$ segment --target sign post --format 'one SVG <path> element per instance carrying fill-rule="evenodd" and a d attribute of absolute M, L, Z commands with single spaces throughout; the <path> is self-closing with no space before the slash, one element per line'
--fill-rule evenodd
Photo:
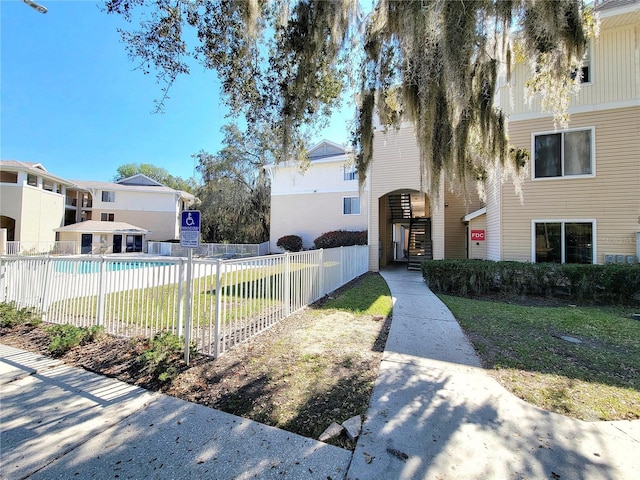
<path fill-rule="evenodd" d="M 180 246 L 188 249 L 187 277 L 186 284 L 186 302 L 185 331 L 184 335 L 185 343 L 184 359 L 187 366 L 189 365 L 190 343 L 190 337 L 192 326 L 192 274 L 193 258 L 192 253 L 194 248 L 198 248 L 200 244 L 200 233 L 201 229 L 200 218 L 200 211 L 196 210 L 186 210 L 181 213 Z"/>

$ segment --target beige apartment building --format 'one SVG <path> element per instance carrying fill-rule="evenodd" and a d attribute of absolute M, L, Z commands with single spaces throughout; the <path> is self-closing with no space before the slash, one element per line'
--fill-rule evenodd
<path fill-rule="evenodd" d="M 296 235 L 301 237 L 305 249 L 313 248 L 315 239 L 323 233 L 339 230 L 360 231 L 367 230 L 368 220 L 367 185 L 360 189 L 357 175 L 348 151 L 344 147 L 329 141 L 325 140 L 309 150 L 309 166 L 302 172 L 300 162 L 296 161 L 265 166 L 271 181 L 271 205 L 270 248 L 272 253 L 282 251 L 276 244 L 279 238 L 286 235 Z"/>
<path fill-rule="evenodd" d="M 571 101 L 569 128 L 555 130 L 551 116 L 541 112 L 539 106 L 527 107 L 524 100 L 524 66 L 517 66 L 513 73 L 513 85 L 504 85 L 499 93 L 499 101 L 509 116 L 510 143 L 531 152 L 521 203 L 508 185 L 494 184 L 499 193 L 487 206 L 487 258 L 497 260 L 512 260 L 538 262 L 587 263 L 636 262 L 639 255 L 640 216 L 640 0 L 617 0 L 600 2 L 598 9 L 601 21 L 600 34 L 589 47 L 579 96 Z"/>
<path fill-rule="evenodd" d="M 370 269 L 376 271 L 394 261 L 407 261 L 416 268 L 423 259 L 473 258 L 535 262 L 582 263 L 636 263 L 640 253 L 640 0 L 612 0 L 599 3 L 598 9 L 601 20 L 600 35 L 589 48 L 580 95 L 571 101 L 569 128 L 555 130 L 552 115 L 541 112 L 539 105 L 528 106 L 524 100 L 525 68 L 520 64 L 513 69 L 511 85 L 503 84 L 498 93 L 498 101 L 508 116 L 510 143 L 530 152 L 521 200 L 510 182 L 501 183 L 499 170 L 487 183 L 487 204 L 474 195 L 465 202 L 463 198 L 450 192 L 444 180 L 437 195 L 428 195 L 420 183 L 419 153 L 411 125 L 385 133 L 381 129 L 374 135 L 374 155 L 370 172 L 369 206 Z"/>
<path fill-rule="evenodd" d="M 63 225 L 67 200 L 67 195 L 73 195 L 74 184 L 50 173 L 39 163 L 8 160 L 0 162 L 0 228 L 4 230 L 6 237 L 5 241 L 46 242 L 55 242 L 55 229 Z"/>
<path fill-rule="evenodd" d="M 146 240 L 166 241 L 179 238 L 179 217 L 182 210 L 189 208 L 198 201 L 192 194 L 171 189 L 144 175 L 137 175 L 115 182 L 102 182 L 67 180 L 49 173 L 42 164 L 9 160 L 2 160 L 0 164 L 0 227 L 3 233 L 2 242 L 13 244 L 15 253 L 33 250 L 42 252 L 51 251 L 56 242 L 75 242 L 73 253 L 114 253 L 143 251 Z"/>

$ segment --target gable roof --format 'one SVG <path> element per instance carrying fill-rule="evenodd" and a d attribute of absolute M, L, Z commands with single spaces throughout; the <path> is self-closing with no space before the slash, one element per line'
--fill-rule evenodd
<path fill-rule="evenodd" d="M 140 227 L 123 222 L 114 222 L 91 220 L 86 221 L 73 224 L 57 228 L 53 231 L 60 232 L 96 233 L 137 234 L 146 234 L 151 232 Z"/>
<path fill-rule="evenodd" d="M 73 182 L 62 178 L 48 172 L 42 164 L 37 162 L 29 162 L 13 160 L 0 160 L 0 170 L 19 170 L 29 172 L 55 181 L 60 184 L 68 186 L 74 186 Z"/>
<path fill-rule="evenodd" d="M 124 185 L 147 186 L 157 186 L 166 187 L 165 185 L 141 173 L 119 180 L 116 183 Z"/>
<path fill-rule="evenodd" d="M 346 148 L 333 142 L 329 141 L 325 139 L 313 147 L 309 151 L 309 157 L 311 161 L 318 159 L 324 159 L 329 157 L 342 156 L 346 155 L 349 152 Z"/>
<path fill-rule="evenodd" d="M 18 168 L 31 169 L 36 168 L 45 172 L 47 171 L 41 163 L 33 162 L 26 162 L 14 160 L 0 160 L 0 168 L 5 167 L 14 167 Z"/>
<path fill-rule="evenodd" d="M 118 190 L 122 191 L 126 190 L 135 191 L 161 192 L 172 193 L 178 191 L 162 185 L 158 186 L 140 185 L 132 185 L 113 182 L 94 181 L 82 180 L 72 180 L 75 184 L 88 190 L 94 189 L 95 190 Z"/>

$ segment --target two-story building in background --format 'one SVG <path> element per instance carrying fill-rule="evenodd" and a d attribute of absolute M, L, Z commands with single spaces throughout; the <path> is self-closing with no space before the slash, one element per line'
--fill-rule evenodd
<path fill-rule="evenodd" d="M 143 251 L 145 240 L 167 241 L 179 238 L 179 217 L 181 211 L 194 205 L 198 200 L 191 194 L 169 188 L 144 175 L 137 175 L 115 182 L 102 182 L 67 180 L 51 174 L 41 164 L 9 160 L 0 162 L 0 227 L 10 248 L 8 253 L 18 253 L 27 251 L 48 252 L 61 245 L 65 247 L 60 253 L 114 253 Z"/>
<path fill-rule="evenodd" d="M 324 140 L 309 150 L 309 164 L 305 171 L 301 171 L 301 164 L 297 161 L 269 165 L 265 167 L 271 179 L 271 209 L 270 246 L 271 252 L 282 251 L 276 244 L 278 239 L 286 235 L 299 235 L 302 239 L 304 248 L 313 248 L 315 239 L 323 233 L 339 230 L 360 231 L 367 230 L 368 220 L 367 186 L 360 189 L 356 171 L 347 149 L 328 140 Z"/>

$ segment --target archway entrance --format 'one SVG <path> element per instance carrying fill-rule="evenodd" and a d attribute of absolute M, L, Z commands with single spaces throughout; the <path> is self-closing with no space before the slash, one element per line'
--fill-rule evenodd
<path fill-rule="evenodd" d="M 433 246 L 430 208 L 428 198 L 425 194 L 414 190 L 397 190 L 380 197 L 379 201 L 380 227 L 379 237 L 380 241 L 380 268 L 395 262 L 401 262 L 406 263 L 408 269 L 419 270 L 424 260 L 433 258 Z"/>
<path fill-rule="evenodd" d="M 7 229 L 7 241 L 15 241 L 15 219 L 7 216 L 1 215 L 0 218 L 0 228 Z"/>

